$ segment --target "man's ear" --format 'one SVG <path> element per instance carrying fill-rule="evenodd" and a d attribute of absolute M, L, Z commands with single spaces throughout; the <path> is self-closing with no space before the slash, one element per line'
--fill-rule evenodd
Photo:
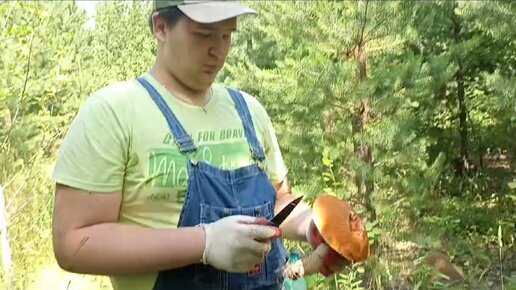
<path fill-rule="evenodd" d="M 165 42 L 166 38 L 166 34 L 167 24 L 160 16 L 159 18 L 159 12 L 154 12 L 152 16 L 152 21 L 153 33 L 158 41 L 159 42 Z"/>

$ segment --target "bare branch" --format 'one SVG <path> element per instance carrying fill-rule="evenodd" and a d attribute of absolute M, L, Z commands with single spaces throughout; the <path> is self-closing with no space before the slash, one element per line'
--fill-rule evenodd
<path fill-rule="evenodd" d="M 1 30 L 0 35 L 3 35 L 4 30 L 5 31 L 11 15 L 14 10 L 14 8 L 17 3 L 17 1 L 13 1 L 4 23 L 2 27 L 2 32 Z"/>
<path fill-rule="evenodd" d="M 29 77 L 30 67 L 31 58 L 33 45 L 33 41 L 35 37 L 36 33 L 36 30 L 32 33 L 29 48 L 28 56 L 25 73 L 25 78 L 23 87 L 21 95 L 14 115 L 12 119 L 11 120 L 11 125 L 7 132 L 6 133 L 5 137 L 2 143 L 2 150 L 4 149 L 6 145 L 13 127 L 15 126 L 15 122 L 17 117 L 19 113 L 20 107 L 25 97 L 26 89 Z"/>
<path fill-rule="evenodd" d="M 382 25 L 386 22 L 387 16 L 380 21 L 371 29 L 368 32 L 364 37 L 364 41 L 368 42 L 374 38 L 370 39 L 369 39 L 377 28 Z"/>

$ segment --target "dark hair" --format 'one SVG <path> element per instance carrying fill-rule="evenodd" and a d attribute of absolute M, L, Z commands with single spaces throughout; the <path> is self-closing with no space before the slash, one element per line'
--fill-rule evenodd
<path fill-rule="evenodd" d="M 158 16 L 165 20 L 168 26 L 174 26 L 185 14 L 176 6 L 172 7 L 164 8 L 156 11 L 159 13 Z M 151 31 L 152 33 L 153 31 L 153 21 L 152 16 L 155 11 L 153 11 L 148 20 L 148 24 Z"/>

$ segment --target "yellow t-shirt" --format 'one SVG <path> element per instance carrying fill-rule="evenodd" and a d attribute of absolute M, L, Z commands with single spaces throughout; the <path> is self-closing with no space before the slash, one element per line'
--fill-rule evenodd
<path fill-rule="evenodd" d="M 123 191 L 119 222 L 153 228 L 176 228 L 182 207 L 188 179 L 185 156 L 179 152 L 164 116 L 143 87 L 135 79 L 110 85 L 98 91 L 88 98 L 73 121 L 63 141 L 53 175 L 54 182 L 81 189 L 96 192 L 106 192 Z M 212 97 L 204 107 L 190 105 L 174 97 L 147 72 L 142 76 L 158 90 L 181 124 L 192 137 L 198 149 L 194 158 L 224 169 L 233 169 L 254 163 L 238 112 L 226 88 L 219 84 L 214 84 Z M 266 155 L 265 168 L 272 183 L 278 183 L 286 176 L 287 172 L 272 124 L 266 110 L 254 97 L 242 92 L 252 117 L 258 139 Z M 151 290 L 156 274 L 128 277 L 112 277 L 114 290 Z"/>

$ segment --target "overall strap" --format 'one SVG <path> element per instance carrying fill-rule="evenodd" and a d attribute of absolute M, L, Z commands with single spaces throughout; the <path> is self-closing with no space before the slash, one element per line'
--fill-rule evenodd
<path fill-rule="evenodd" d="M 151 97 L 163 114 L 174 137 L 176 143 L 179 147 L 180 152 L 185 153 L 190 153 L 196 151 L 196 148 L 191 137 L 188 135 L 182 126 L 159 93 L 148 81 L 141 77 L 137 78 L 137 79 L 141 84 L 148 92 Z"/>
<path fill-rule="evenodd" d="M 233 89 L 227 88 L 231 96 L 242 121 L 246 137 L 250 146 L 251 152 L 254 159 L 261 161 L 265 160 L 265 155 L 261 146 L 256 136 L 254 124 L 246 103 L 244 98 L 239 91 Z"/>

